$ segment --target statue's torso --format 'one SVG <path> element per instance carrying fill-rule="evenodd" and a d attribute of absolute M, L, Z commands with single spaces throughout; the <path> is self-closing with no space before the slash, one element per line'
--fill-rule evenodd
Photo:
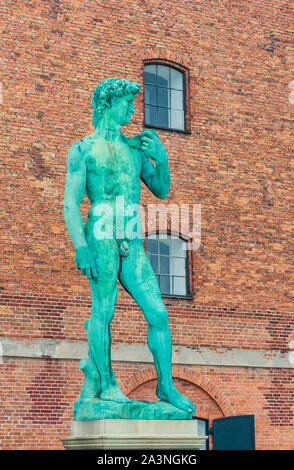
<path fill-rule="evenodd" d="M 88 233 L 92 233 L 96 222 L 102 214 L 105 222 L 107 221 L 113 228 L 113 236 L 116 238 L 125 238 L 125 236 L 120 237 L 117 232 L 117 221 L 121 219 L 125 229 L 127 222 L 134 216 L 132 210 L 128 212 L 128 208 L 133 207 L 139 203 L 140 197 L 140 187 L 141 157 L 138 149 L 133 148 L 128 145 L 125 138 L 114 143 L 106 141 L 103 137 L 94 137 L 90 136 L 82 141 L 81 148 L 86 168 L 86 191 L 91 203 L 87 225 L 87 229 Z M 104 209 L 106 203 L 111 209 L 111 211 L 107 210 L 107 214 Z M 122 220 L 122 207 L 124 207 L 124 215 Z"/>
<path fill-rule="evenodd" d="M 140 183 L 141 161 L 139 151 L 129 146 L 124 139 L 114 143 L 106 141 L 103 137 L 92 137 L 90 136 L 83 141 L 82 150 L 84 156 L 87 173 L 86 186 L 87 195 L 92 203 L 111 201 L 115 202 L 117 196 L 123 196 L 126 203 L 138 203 L 140 198 Z"/>

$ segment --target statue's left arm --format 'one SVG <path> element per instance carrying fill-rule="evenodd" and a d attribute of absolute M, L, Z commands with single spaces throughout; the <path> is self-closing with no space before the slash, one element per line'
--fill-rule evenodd
<path fill-rule="evenodd" d="M 156 132 L 149 130 L 145 130 L 140 134 L 141 144 L 142 163 L 141 178 L 154 195 L 161 199 L 165 199 L 168 195 L 171 181 L 169 170 L 167 153 Z M 155 167 L 150 160 L 150 159 L 155 162 Z"/>

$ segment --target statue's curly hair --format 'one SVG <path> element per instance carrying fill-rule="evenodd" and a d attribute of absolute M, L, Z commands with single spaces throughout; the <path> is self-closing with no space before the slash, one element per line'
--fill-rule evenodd
<path fill-rule="evenodd" d="M 124 79 L 114 78 L 110 78 L 102 81 L 95 89 L 93 93 L 92 100 L 92 105 L 94 109 L 92 115 L 93 124 L 95 129 L 96 129 L 99 120 L 102 118 L 105 108 L 110 105 L 111 99 L 113 97 L 120 97 L 127 94 L 131 93 L 136 94 L 140 92 L 141 88 L 140 84 Z"/>

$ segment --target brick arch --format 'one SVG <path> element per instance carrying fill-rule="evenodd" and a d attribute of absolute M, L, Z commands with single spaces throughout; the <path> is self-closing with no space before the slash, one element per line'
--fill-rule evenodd
<path fill-rule="evenodd" d="M 220 409 L 225 417 L 235 415 L 235 411 L 229 401 L 210 378 L 197 372 L 183 366 L 174 365 L 172 368 L 172 377 L 188 381 L 202 389 L 205 392 L 213 399 Z M 127 395 L 144 383 L 152 380 L 157 379 L 157 374 L 154 366 L 150 366 L 134 374 L 121 384 L 122 391 Z"/>
<path fill-rule="evenodd" d="M 170 50 L 166 48 L 162 47 L 152 47 L 146 48 L 141 50 L 141 57 L 143 61 L 156 60 L 160 60 L 176 64 L 182 67 L 189 69 L 192 59 L 177 51 Z"/>

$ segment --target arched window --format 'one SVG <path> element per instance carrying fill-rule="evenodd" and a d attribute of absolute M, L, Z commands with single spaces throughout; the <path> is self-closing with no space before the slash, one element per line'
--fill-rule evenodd
<path fill-rule="evenodd" d="M 184 73 L 179 70 L 172 67 L 160 64 L 148 64 L 144 66 L 145 113 L 145 125 L 155 127 L 181 131 L 185 131 L 185 86 Z"/>
<path fill-rule="evenodd" d="M 156 276 L 162 295 L 181 296 L 189 296 L 188 267 L 188 263 L 186 246 L 187 242 L 180 238 L 168 236 L 164 239 L 155 234 L 146 238 L 146 252 Z"/>

